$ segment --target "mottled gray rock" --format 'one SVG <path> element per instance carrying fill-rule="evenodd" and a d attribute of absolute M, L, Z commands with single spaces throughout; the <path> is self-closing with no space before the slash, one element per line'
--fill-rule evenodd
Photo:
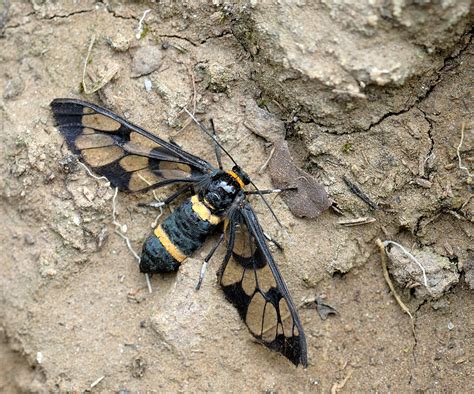
<path fill-rule="evenodd" d="M 157 46 L 144 46 L 137 49 L 133 57 L 132 66 L 131 76 L 135 78 L 140 76 L 147 75 L 155 71 L 159 68 L 161 64 L 162 56 L 161 49 Z"/>
<path fill-rule="evenodd" d="M 244 126 L 257 135 L 269 142 L 275 143 L 284 139 L 285 133 L 284 123 L 266 110 L 259 107 L 254 99 L 248 99 L 245 105 L 245 115 Z"/>
<path fill-rule="evenodd" d="M 465 281 L 468 285 L 471 290 L 474 290 L 474 257 L 471 256 L 466 262 L 464 265 L 463 269 L 465 273 Z"/>
<path fill-rule="evenodd" d="M 12 99 L 18 97 L 23 91 L 25 87 L 23 80 L 18 76 L 16 76 L 8 81 L 6 85 L 4 90 L 3 97 L 5 99 Z"/>
<path fill-rule="evenodd" d="M 425 286 L 425 278 L 421 269 L 399 246 L 389 244 L 386 249 L 389 260 L 388 268 L 394 280 L 399 286 L 409 288 L 415 288 L 415 297 L 422 299 L 438 299 L 454 285 L 458 283 L 459 279 L 459 273 L 452 267 L 448 258 L 438 255 L 426 248 L 422 250 L 410 251 L 424 269 L 426 274 L 426 282 L 427 286 Z"/>

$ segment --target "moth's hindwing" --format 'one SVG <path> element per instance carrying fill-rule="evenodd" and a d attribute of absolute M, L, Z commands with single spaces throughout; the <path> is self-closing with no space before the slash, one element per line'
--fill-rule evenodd
<path fill-rule="evenodd" d="M 220 282 L 227 298 L 236 308 L 252 334 L 261 342 L 270 348 L 282 353 L 296 365 L 300 364 L 307 365 L 307 353 L 305 337 L 296 309 L 275 263 L 265 242 L 259 225 L 251 208 L 248 205 L 237 215 L 238 219 L 230 219 L 227 232 L 228 252 L 220 272 Z"/>
<path fill-rule="evenodd" d="M 65 137 L 68 147 L 72 152 L 81 156 L 82 160 L 95 172 L 108 178 L 112 185 L 122 190 L 136 192 L 158 187 L 177 182 L 195 182 L 210 166 L 206 162 L 183 151 L 179 148 L 132 124 L 107 110 L 92 104 L 72 99 L 56 99 L 51 104 L 55 119 L 59 129 Z"/>

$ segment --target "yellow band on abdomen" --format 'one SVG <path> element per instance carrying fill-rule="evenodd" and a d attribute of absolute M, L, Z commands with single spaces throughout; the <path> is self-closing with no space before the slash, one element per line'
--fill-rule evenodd
<path fill-rule="evenodd" d="M 217 225 L 222 220 L 219 216 L 213 215 L 209 209 L 200 201 L 197 195 L 195 195 L 191 197 L 192 208 L 194 212 L 198 215 L 201 220 L 204 220 L 209 222 L 214 225 Z"/>
<path fill-rule="evenodd" d="M 182 253 L 171 241 L 168 236 L 160 225 L 155 229 L 154 233 L 161 243 L 167 252 L 177 261 L 181 263 L 188 257 Z"/>

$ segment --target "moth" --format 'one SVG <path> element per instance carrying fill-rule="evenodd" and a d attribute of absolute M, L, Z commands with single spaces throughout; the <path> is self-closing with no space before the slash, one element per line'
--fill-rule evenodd
<path fill-rule="evenodd" d="M 296 308 L 266 242 L 265 235 L 247 198 L 248 194 L 260 194 L 272 191 L 246 190 L 249 184 L 254 185 L 248 176 L 203 125 L 197 123 L 214 140 L 218 167 L 145 130 L 104 108 L 81 100 L 65 98 L 58 98 L 52 101 L 51 106 L 57 127 L 64 136 L 69 149 L 96 173 L 107 178 L 113 186 L 127 192 L 143 192 L 178 183 L 182 187 L 158 205 L 167 205 L 179 197 L 189 196 L 152 233 L 144 242 L 140 263 L 140 270 L 148 274 L 177 271 L 182 263 L 198 249 L 212 233 L 220 233 L 218 240 L 204 260 L 203 269 L 220 244 L 225 241 L 226 253 L 218 277 L 226 298 L 234 305 L 253 336 L 261 343 L 285 356 L 296 365 L 307 366 L 307 348 L 305 336 Z M 221 161 L 221 151 L 228 155 L 235 165 L 231 170 L 224 170 Z M 202 268 L 198 287 L 205 272 Z"/>

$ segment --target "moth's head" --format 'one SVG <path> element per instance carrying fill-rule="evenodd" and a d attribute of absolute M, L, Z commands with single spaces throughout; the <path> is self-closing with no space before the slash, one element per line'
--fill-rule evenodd
<path fill-rule="evenodd" d="M 211 178 L 208 184 L 201 190 L 201 194 L 210 206 L 217 210 L 225 209 L 231 205 L 235 197 L 239 193 L 240 189 L 235 180 L 230 181 L 229 176 L 230 174 L 223 171 L 217 171 Z"/>

